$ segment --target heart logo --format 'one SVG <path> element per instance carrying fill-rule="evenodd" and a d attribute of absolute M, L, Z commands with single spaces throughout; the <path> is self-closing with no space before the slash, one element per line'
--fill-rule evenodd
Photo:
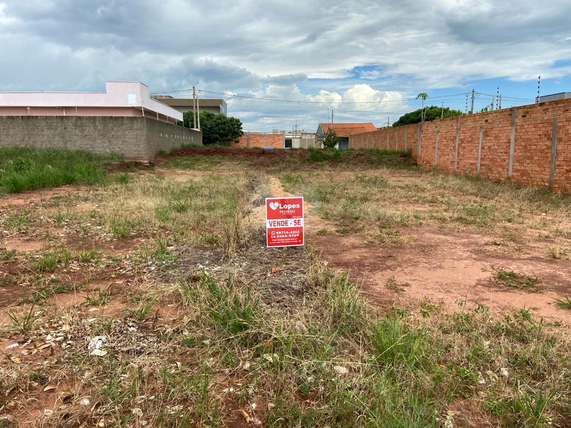
<path fill-rule="evenodd" d="M 274 210 L 275 210 L 279 207 L 279 203 L 277 202 L 270 202 L 270 204 L 269 204 L 271 209 Z"/>

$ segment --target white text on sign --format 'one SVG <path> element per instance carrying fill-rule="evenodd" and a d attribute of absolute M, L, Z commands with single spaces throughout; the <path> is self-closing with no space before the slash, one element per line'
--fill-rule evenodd
<path fill-rule="evenodd" d="M 267 220 L 267 227 L 270 228 L 291 227 L 300 227 L 304 226 L 304 220 L 302 219 L 284 219 L 282 220 Z"/>

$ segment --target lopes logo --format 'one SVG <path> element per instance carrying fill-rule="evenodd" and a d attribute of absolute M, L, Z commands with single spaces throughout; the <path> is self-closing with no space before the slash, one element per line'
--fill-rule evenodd
<path fill-rule="evenodd" d="M 288 204 L 282 205 L 277 202 L 270 202 L 270 207 L 272 210 L 281 209 L 287 210 L 292 209 L 298 209 L 300 208 L 300 204 Z"/>

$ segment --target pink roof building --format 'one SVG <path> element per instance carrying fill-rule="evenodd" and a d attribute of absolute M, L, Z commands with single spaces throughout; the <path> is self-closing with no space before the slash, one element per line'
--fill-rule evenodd
<path fill-rule="evenodd" d="M 100 93 L 64 92 L 0 92 L 0 116 L 109 116 L 132 117 L 146 117 L 170 123 L 175 123 L 183 120 L 182 113 L 150 97 L 148 86 L 138 82 L 105 82 L 105 92 Z"/>

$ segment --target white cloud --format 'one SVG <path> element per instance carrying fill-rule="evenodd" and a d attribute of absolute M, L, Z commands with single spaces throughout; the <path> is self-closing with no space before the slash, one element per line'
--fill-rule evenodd
<path fill-rule="evenodd" d="M 2 0 L 0 4 L 0 43 L 3 47 L 0 63 L 0 90 L 102 90 L 104 80 L 142 80 L 155 92 L 188 88 L 195 84 L 208 91 L 242 93 L 257 97 L 312 101 L 319 104 L 280 103 L 230 99 L 228 103 L 230 115 L 244 114 L 252 127 L 273 121 L 313 123 L 326 118 L 328 109 L 334 108 L 340 117 L 381 120 L 381 114 L 395 116 L 407 109 L 405 95 L 436 88 L 456 87 L 469 80 L 505 77 L 515 81 L 532 80 L 539 74 L 545 77 L 564 78 L 571 74 L 571 67 L 552 68 L 554 61 L 571 61 L 571 28 L 568 24 L 571 7 L 569 0 L 555 0 L 545 3 L 529 0 L 404 0 L 397 2 L 386 0 L 311 0 L 304 2 L 270 2 L 259 0 L 200 2 L 188 0 L 138 0 L 135 7 L 131 0 Z M 342 101 L 364 101 L 371 104 L 346 104 Z"/>

